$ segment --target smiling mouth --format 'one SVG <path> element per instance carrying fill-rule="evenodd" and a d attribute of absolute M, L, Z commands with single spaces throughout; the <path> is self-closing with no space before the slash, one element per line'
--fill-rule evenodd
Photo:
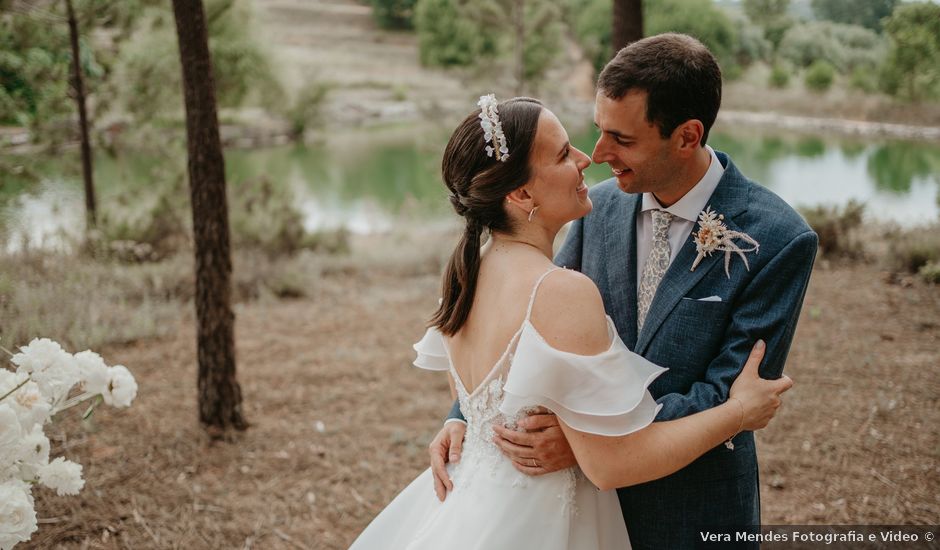
<path fill-rule="evenodd" d="M 612 169 L 613 173 L 616 177 L 618 177 L 622 175 L 631 171 L 630 169 Z"/>

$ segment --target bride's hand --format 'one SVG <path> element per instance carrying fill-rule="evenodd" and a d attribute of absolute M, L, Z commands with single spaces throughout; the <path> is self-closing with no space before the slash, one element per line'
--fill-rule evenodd
<path fill-rule="evenodd" d="M 758 368 L 764 356 L 766 344 L 760 339 L 753 348 L 743 369 L 731 387 L 729 401 L 736 398 L 741 403 L 743 410 L 743 418 L 741 431 L 752 431 L 763 428 L 767 425 L 774 416 L 782 403 L 780 395 L 792 387 L 793 381 L 785 375 L 776 380 L 767 380 L 760 377 Z"/>

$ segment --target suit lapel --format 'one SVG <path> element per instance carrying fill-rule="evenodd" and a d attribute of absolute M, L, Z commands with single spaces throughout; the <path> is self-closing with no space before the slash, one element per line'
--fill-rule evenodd
<path fill-rule="evenodd" d="M 690 233 L 678 254 L 663 277 L 651 304 L 642 330 L 639 334 L 634 351 L 639 354 L 644 354 L 656 332 L 681 299 L 712 269 L 717 265 L 724 269 L 724 253 L 718 252 L 704 258 L 694 271 L 689 271 L 697 255 L 696 245 Z M 741 230 L 734 222 L 734 218 L 746 211 L 748 190 L 746 181 L 727 156 L 718 152 L 719 159 L 726 168 L 721 180 L 707 203 L 716 212 L 725 216 L 725 224 L 732 230 Z M 692 232 L 697 231 L 698 225 L 693 226 Z M 634 306 L 634 319 L 636 318 Z"/>
<path fill-rule="evenodd" d="M 610 314 L 615 324 L 621 331 L 620 335 L 629 349 L 633 349 L 637 338 L 637 313 L 636 309 L 637 287 L 636 279 L 637 251 L 636 218 L 640 209 L 642 195 L 621 193 L 616 193 L 610 204 L 610 211 L 606 213 L 605 244 L 608 284 L 610 291 L 610 299 L 606 302 Z"/>

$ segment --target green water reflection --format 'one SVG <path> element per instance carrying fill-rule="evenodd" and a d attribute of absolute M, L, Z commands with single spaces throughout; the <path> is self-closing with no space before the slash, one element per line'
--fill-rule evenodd
<path fill-rule="evenodd" d="M 448 136 L 448 128 L 401 128 L 364 130 L 314 145 L 226 151 L 226 174 L 230 185 L 251 185 L 261 177 L 291 188 L 310 228 L 344 224 L 355 217 L 360 231 L 381 230 L 401 220 L 417 221 L 437 219 L 452 215 L 439 174 L 440 157 Z M 940 144 L 927 142 L 879 141 L 799 136 L 762 131 L 718 129 L 710 138 L 710 145 L 729 154 L 742 172 L 773 190 L 793 205 L 843 204 L 852 199 L 870 203 L 879 217 L 905 224 L 923 223 L 938 220 L 938 191 L 940 187 Z M 31 233 L 39 219 L 44 227 L 81 223 L 83 203 L 78 152 L 43 158 L 3 157 L 0 166 L 7 168 L 0 179 L 0 229 Z M 119 196 L 143 196 L 170 181 L 185 177 L 185 152 L 181 147 L 159 155 L 132 154 L 114 158 L 100 153 L 96 158 L 95 177 L 100 201 L 104 203 Z M 590 155 L 597 137 L 597 129 L 591 127 L 571 134 L 572 144 Z M 588 168 L 585 178 L 590 185 L 611 177 L 606 164 Z M 370 226 L 377 219 L 385 221 Z"/>

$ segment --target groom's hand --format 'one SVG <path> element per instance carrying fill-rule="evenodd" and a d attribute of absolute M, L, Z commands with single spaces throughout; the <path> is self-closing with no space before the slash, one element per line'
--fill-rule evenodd
<path fill-rule="evenodd" d="M 435 492 L 440 501 L 444 502 L 447 492 L 453 490 L 453 484 L 446 469 L 446 463 L 459 461 L 463 441 L 467 426 L 461 422 L 446 422 L 429 446 L 430 461 Z"/>
<path fill-rule="evenodd" d="M 549 412 L 542 412 L 528 416 L 517 423 L 518 427 L 526 431 L 517 431 L 494 424 L 494 430 L 497 434 L 494 441 L 506 456 L 511 459 L 514 467 L 524 474 L 537 476 L 568 468 L 576 465 L 576 460 L 570 446 L 561 429 L 556 416 Z"/>

